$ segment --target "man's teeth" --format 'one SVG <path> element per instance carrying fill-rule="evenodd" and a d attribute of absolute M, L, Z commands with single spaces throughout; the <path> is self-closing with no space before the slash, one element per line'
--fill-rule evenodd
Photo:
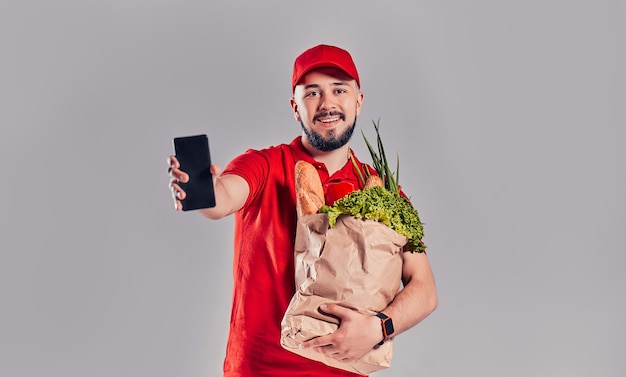
<path fill-rule="evenodd" d="M 335 122 L 333 121 L 338 121 L 339 119 L 339 117 L 335 117 L 337 118 L 333 118 L 325 119 L 321 120 L 321 122 L 326 123 Z"/>

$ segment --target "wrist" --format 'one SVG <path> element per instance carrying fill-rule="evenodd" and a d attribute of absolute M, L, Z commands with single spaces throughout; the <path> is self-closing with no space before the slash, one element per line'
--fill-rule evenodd
<path fill-rule="evenodd" d="M 387 340 L 393 337 L 395 330 L 393 324 L 392 318 L 381 312 L 379 312 L 375 315 L 380 319 L 381 330 L 382 334 L 382 340 L 378 344 L 378 346 L 382 345 Z"/>

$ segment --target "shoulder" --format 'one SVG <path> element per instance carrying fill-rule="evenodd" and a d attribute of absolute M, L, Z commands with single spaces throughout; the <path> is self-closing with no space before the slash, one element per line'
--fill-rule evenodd
<path fill-rule="evenodd" d="M 261 149 L 249 149 L 236 157 L 228 164 L 222 174 L 233 174 L 243 177 L 251 187 L 263 187 L 266 181 L 272 177 L 283 177 L 286 171 L 292 171 L 295 165 L 295 160 L 289 144 L 279 144 Z"/>

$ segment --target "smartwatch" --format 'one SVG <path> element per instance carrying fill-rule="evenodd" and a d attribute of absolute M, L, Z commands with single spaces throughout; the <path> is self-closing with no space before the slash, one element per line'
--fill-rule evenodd
<path fill-rule="evenodd" d="M 378 344 L 379 346 L 383 344 L 388 339 L 392 336 L 394 332 L 394 328 L 393 324 L 392 319 L 381 312 L 379 312 L 375 315 L 381 319 L 381 325 L 383 336 L 383 340 L 379 343 Z"/>

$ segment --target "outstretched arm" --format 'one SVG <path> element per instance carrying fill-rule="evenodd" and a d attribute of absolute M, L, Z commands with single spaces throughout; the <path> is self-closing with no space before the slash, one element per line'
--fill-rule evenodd
<path fill-rule="evenodd" d="M 219 176 L 220 168 L 218 165 L 211 165 L 211 172 L 213 176 L 215 193 L 216 207 L 198 210 L 201 214 L 210 219 L 219 219 L 235 212 L 242 208 L 246 201 L 249 193 L 249 187 L 246 181 L 242 178 L 236 175 L 227 175 Z M 169 185 L 171 190 L 176 210 L 182 210 L 182 200 L 186 197 L 186 193 L 178 183 L 185 183 L 189 181 L 189 175 L 180 169 L 180 165 L 175 156 L 170 156 L 168 160 L 170 179 Z"/>

